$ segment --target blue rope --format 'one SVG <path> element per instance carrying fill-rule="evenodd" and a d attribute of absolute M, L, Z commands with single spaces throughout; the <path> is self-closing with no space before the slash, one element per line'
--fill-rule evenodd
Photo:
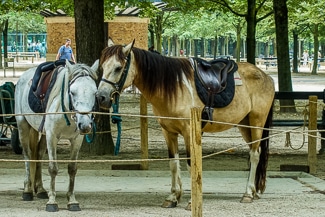
<path fill-rule="evenodd" d="M 93 131 L 92 129 L 93 133 L 92 131 L 92 136 L 91 139 L 87 133 L 85 137 L 87 143 L 92 143 L 94 141 L 96 134 L 96 125 L 94 121 L 93 122 L 93 129 L 92 127 Z"/>
<path fill-rule="evenodd" d="M 112 120 L 112 123 L 117 124 L 118 133 L 115 147 L 114 151 L 114 155 L 118 155 L 120 147 L 121 131 L 121 124 L 122 120 L 121 116 L 117 115 L 113 115 L 111 116 Z M 113 108 L 113 112 L 114 114 L 118 114 L 119 102 L 119 97 L 117 94 L 115 101 L 112 106 Z"/>

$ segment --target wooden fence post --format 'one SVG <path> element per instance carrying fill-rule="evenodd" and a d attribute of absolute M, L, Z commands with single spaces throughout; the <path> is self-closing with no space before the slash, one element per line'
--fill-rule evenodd
<path fill-rule="evenodd" d="M 148 118 L 146 117 L 140 117 L 140 121 L 141 137 L 141 155 L 142 159 L 148 159 Z M 147 114 L 147 102 L 141 93 L 140 98 L 140 115 L 146 116 Z M 148 170 L 148 161 L 142 161 L 141 164 L 141 169 L 144 170 Z"/>
<path fill-rule="evenodd" d="M 191 113 L 190 126 L 191 130 L 190 135 L 191 159 L 191 209 L 193 217 L 202 217 L 202 201 L 203 203 L 202 194 L 202 156 L 201 133 L 201 120 L 200 115 L 201 113 L 200 108 L 194 107 L 196 108 L 191 108 Z"/>
<path fill-rule="evenodd" d="M 316 133 L 317 127 L 317 96 L 309 96 L 309 124 L 308 128 L 309 132 L 308 133 L 308 162 L 309 170 L 310 174 L 316 174 L 317 154 L 317 142 L 316 138 L 317 132 Z"/>

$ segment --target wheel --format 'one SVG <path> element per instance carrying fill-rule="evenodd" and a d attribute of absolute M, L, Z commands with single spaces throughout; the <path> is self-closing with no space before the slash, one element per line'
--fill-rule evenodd
<path fill-rule="evenodd" d="M 20 143 L 18 129 L 13 129 L 11 135 L 11 144 L 13 151 L 17 154 L 22 154 L 22 148 Z"/>

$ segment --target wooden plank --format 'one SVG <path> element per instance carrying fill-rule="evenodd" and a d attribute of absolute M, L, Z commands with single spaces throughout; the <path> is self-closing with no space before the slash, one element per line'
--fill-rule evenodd
<path fill-rule="evenodd" d="M 310 172 L 309 167 L 310 166 L 304 165 L 295 165 L 284 164 L 280 165 L 280 171 L 300 171 L 308 173 Z"/>
<path fill-rule="evenodd" d="M 191 209 L 193 217 L 202 217 L 202 206 L 203 202 L 202 189 L 202 156 L 201 133 L 201 109 L 197 107 L 191 109 L 191 118 L 190 122 L 191 130 L 190 135 L 191 157 Z"/>
<path fill-rule="evenodd" d="M 150 23 L 150 19 L 146 18 L 142 18 L 131 16 L 116 16 L 118 17 L 113 17 L 115 18 L 111 20 L 107 20 L 104 22 L 127 22 L 142 23 L 146 23 L 146 24 Z"/>
<path fill-rule="evenodd" d="M 46 24 L 55 23 L 62 23 L 73 22 L 74 24 L 75 20 L 75 19 L 71 17 L 65 16 L 57 16 L 53 17 L 45 17 L 44 19 Z"/>
<path fill-rule="evenodd" d="M 309 129 L 308 136 L 308 164 L 310 169 L 310 173 L 312 174 L 316 174 L 317 162 L 317 142 L 316 138 L 317 134 L 316 129 L 317 131 L 317 96 L 310 96 L 309 99 L 309 120 L 308 131 Z"/>
<path fill-rule="evenodd" d="M 309 99 L 309 96 L 313 95 L 318 97 L 320 99 L 324 99 L 325 97 L 325 90 L 322 92 L 301 92 L 303 91 L 287 92 L 283 91 L 279 92 L 275 92 L 275 99 Z"/>
<path fill-rule="evenodd" d="M 113 164 L 111 167 L 112 170 L 141 170 L 141 164 Z"/>

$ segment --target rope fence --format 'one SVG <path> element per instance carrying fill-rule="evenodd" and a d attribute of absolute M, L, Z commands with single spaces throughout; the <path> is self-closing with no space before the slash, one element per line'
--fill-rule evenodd
<path fill-rule="evenodd" d="M 286 135 L 285 147 L 290 147 L 294 150 L 300 149 L 305 143 L 305 136 L 321 140 L 325 140 L 325 139 L 318 135 L 317 136 L 317 132 L 324 132 L 325 130 L 308 130 L 298 131 L 299 127 L 293 129 L 285 130 L 277 129 L 273 128 L 269 129 L 264 129 L 264 128 L 245 125 L 216 121 L 208 121 L 206 122 L 213 123 L 224 125 L 229 125 L 232 127 L 239 127 L 254 128 L 264 130 L 269 130 L 272 135 L 264 139 L 270 139 L 274 137 L 277 137 L 282 134 Z M 110 160 L 55 160 L 56 162 L 61 163 L 77 162 L 80 163 L 110 163 L 141 162 L 164 161 L 169 161 L 169 158 L 152 159 L 148 158 L 144 159 L 142 158 L 140 159 L 116 160 L 118 159 Z M 118 115 L 122 117 L 137 118 L 163 119 L 180 120 L 186 120 L 190 121 L 190 118 L 180 118 L 160 116 L 121 113 Z M 258 140 L 248 143 L 240 143 L 232 146 L 223 150 L 212 153 L 207 155 L 203 155 L 201 159 L 204 159 L 215 156 L 221 154 L 233 151 L 241 147 L 249 145 L 262 140 Z M 297 149 L 293 148 L 291 144 L 290 137 L 291 133 L 299 134 L 303 135 L 303 144 Z M 54 113 L 44 113 L 8 114 L 0 114 L 0 116 L 18 116 L 25 115 L 23 116 L 36 115 L 60 115 L 67 114 L 72 115 L 76 112 L 56 112 Z M 0 162 L 52 162 L 49 160 L 30 160 L 4 159 L 0 159 Z M 107 112 L 91 112 L 92 114 L 97 115 L 113 115 L 113 113 Z M 109 131 L 101 131 L 95 132 L 99 134 L 108 133 L 114 133 L 118 130 L 113 130 Z M 317 104 L 317 107 L 322 107 L 325 109 L 324 103 L 316 102 L 310 102 Z M 131 131 L 139 128 L 137 127 L 124 128 L 123 131 Z M 222 137 L 218 136 L 213 136 L 209 135 L 205 137 L 216 138 L 231 138 L 226 136 Z M 179 158 L 176 160 L 187 160 L 190 158 Z M 161 129 L 156 129 L 150 126 L 150 129 L 154 130 L 161 131 Z M 306 123 L 306 113 L 304 113 L 304 120 Z M 129 138 L 127 139 L 140 140 L 135 138 Z M 158 142 L 165 142 L 163 138 L 161 141 L 158 140 Z M 301 107 L 307 108 L 309 104 Z M 315 135 L 311 135 L 312 133 L 316 133 Z M 242 137 L 238 135 L 236 138 Z M 305 127 L 305 125 L 301 127 Z"/>

